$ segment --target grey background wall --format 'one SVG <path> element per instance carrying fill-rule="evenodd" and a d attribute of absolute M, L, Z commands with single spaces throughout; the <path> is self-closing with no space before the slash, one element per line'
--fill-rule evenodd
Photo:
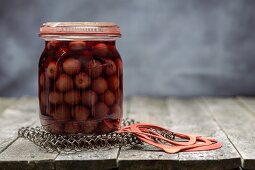
<path fill-rule="evenodd" d="M 43 41 L 38 38 L 37 34 L 41 23 L 48 21 L 114 21 L 121 26 L 123 37 L 117 42 L 118 48 L 123 58 L 125 69 L 125 95 L 158 95 L 162 96 L 169 95 L 185 96 L 202 95 L 255 95 L 255 1 L 251 0 L 188 0 L 129 0 L 111 0 L 103 1 L 95 0 L 91 1 L 87 0 L 37 0 L 31 1 L 9 0 L 1 3 L 0 10 L 0 96 L 6 96 L 37 95 L 37 65 L 43 46 Z"/>

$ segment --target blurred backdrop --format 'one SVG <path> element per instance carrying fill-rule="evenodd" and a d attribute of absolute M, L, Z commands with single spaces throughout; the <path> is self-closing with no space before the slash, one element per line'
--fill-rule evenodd
<path fill-rule="evenodd" d="M 157 0 L 108 0 L 104 1 L 96 0 L 36 0 L 32 1 L 18 0 L 9 0 L 1 3 L 0 10 L 0 87 L 0 96 L 10 96 L 37 95 L 37 64 L 45 42 L 38 37 L 38 33 L 41 23 L 49 21 L 113 21 L 120 25 L 123 37 L 117 41 L 118 49 L 123 58 L 125 79 L 124 81 L 125 95 L 147 95 L 164 96 L 168 95 L 181 96 L 214 95 L 255 95 L 255 0 L 214 0 Z"/>

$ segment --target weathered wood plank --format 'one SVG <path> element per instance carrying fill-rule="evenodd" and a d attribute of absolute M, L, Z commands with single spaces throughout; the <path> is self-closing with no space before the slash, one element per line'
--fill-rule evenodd
<path fill-rule="evenodd" d="M 76 170 L 81 169 L 94 169 L 92 170 L 101 169 L 108 169 L 117 168 L 117 157 L 119 152 L 119 148 L 116 148 L 112 149 L 107 149 L 91 151 L 84 151 L 73 154 L 62 154 L 58 155 L 55 161 L 56 165 L 56 169 L 62 169 L 60 170 L 68 169 L 72 169 Z M 126 114 L 127 104 L 125 99 L 124 101 L 123 110 L 125 116 Z"/>
<path fill-rule="evenodd" d="M 208 109 L 202 100 L 198 99 L 177 99 L 169 98 L 167 103 L 171 117 L 173 121 L 172 126 L 172 130 L 179 132 L 183 132 L 193 134 L 197 134 L 205 136 L 213 137 L 223 143 L 223 147 L 217 150 L 196 152 L 183 152 L 179 153 L 179 157 L 180 165 L 183 169 L 208 169 L 212 170 L 227 169 L 231 169 L 238 168 L 241 163 L 240 156 L 228 139 L 224 133 L 218 126 L 211 116 L 208 112 Z"/>
<path fill-rule="evenodd" d="M 120 153 L 118 159 L 118 165 L 119 169 L 126 169 L 130 170 L 137 169 L 173 169 L 178 167 L 179 162 L 178 158 L 178 154 L 167 154 L 160 150 L 151 146 L 143 145 L 144 146 L 129 147 L 125 147 L 121 148 Z M 165 100 L 161 99 L 152 98 L 144 97 L 132 97 L 129 102 L 127 108 L 128 106 L 128 117 L 146 123 L 152 123 L 160 125 L 167 127 L 170 125 L 171 121 L 166 110 Z"/>
<path fill-rule="evenodd" d="M 33 125 L 36 121 L 39 125 L 38 115 L 39 110 L 37 98 L 29 97 L 24 97 L 13 105 L 5 110 L 1 117 L 0 133 L 1 145 L 0 145 L 3 151 L 0 155 L 0 167 L 7 169 L 52 169 L 53 166 L 52 161 L 57 156 L 54 154 L 46 153 L 42 151 L 35 145 L 31 142 L 25 139 L 21 138 L 17 139 L 18 138 L 17 133 L 19 128 L 23 126 Z"/>
<path fill-rule="evenodd" d="M 211 111 L 211 114 L 225 133 L 226 133 L 228 137 L 238 151 L 241 156 L 242 160 L 242 167 L 245 169 L 255 169 L 255 130 L 254 132 L 255 126 L 255 117 L 245 108 L 238 104 L 237 100 L 231 99 L 216 99 L 206 99 L 207 104 Z"/>
<path fill-rule="evenodd" d="M 248 109 L 246 110 L 249 110 L 255 117 L 255 98 L 247 97 L 238 97 L 238 100 L 241 105 L 244 105 L 242 106 Z"/>
<path fill-rule="evenodd" d="M 26 139 L 22 138 L 19 138 L 10 146 L 3 152 L 0 155 L 0 167 L 6 170 L 11 170 L 16 169 L 14 170 L 21 169 L 27 169 L 25 170 L 34 169 L 39 169 L 44 170 L 49 169 L 55 169 L 53 161 L 57 155 L 58 154 L 52 153 L 48 153 L 44 151 L 40 150 L 40 148 L 31 142 Z"/>
<path fill-rule="evenodd" d="M 235 167 L 240 163 L 240 159 L 231 144 L 225 140 L 226 136 L 212 119 L 210 113 L 231 140 L 233 144 L 248 146 L 246 150 L 241 147 L 236 148 L 244 150 L 241 154 L 243 158 L 243 167 L 251 169 L 254 167 L 254 157 L 250 161 L 249 157 L 254 153 L 255 146 L 248 142 L 255 139 L 255 134 L 247 138 L 247 135 L 254 129 L 255 125 L 250 126 L 251 121 L 244 125 L 245 120 L 253 116 L 253 125 L 254 117 L 247 109 L 232 101 L 223 103 L 217 102 L 206 100 L 207 105 L 210 110 L 209 114 L 207 109 L 200 100 L 183 100 L 169 99 L 167 102 L 161 99 L 142 97 L 133 97 L 128 104 L 124 103 L 124 110 L 128 110 L 128 116 L 142 122 L 152 123 L 160 125 L 176 131 L 196 133 L 207 136 L 212 136 L 220 140 L 224 145 L 222 149 L 216 151 L 193 153 L 167 154 L 153 147 L 147 145 L 141 146 L 121 148 L 117 163 L 118 148 L 109 150 L 82 152 L 74 154 L 61 154 L 56 158 L 57 154 L 52 154 L 43 152 L 34 144 L 24 139 L 17 139 L 17 131 L 19 127 L 34 124 L 36 118 L 38 122 L 38 106 L 37 99 L 33 98 L 24 98 L 6 109 L 5 109 L 0 117 L 1 121 L 0 128 L 0 150 L 4 150 L 0 155 L 0 168 L 11 169 L 92 169 L 106 169 L 117 168 L 118 165 L 120 169 L 198 169 L 223 169 Z M 242 131 L 238 128 L 234 127 L 235 123 L 243 129 L 243 124 L 246 131 L 249 126 L 250 131 L 239 137 L 243 139 L 238 142 L 239 138 L 232 141 L 236 134 L 240 135 Z M 246 111 L 244 118 L 233 123 L 227 122 L 227 115 L 232 118 L 237 115 L 238 120 L 243 114 Z M 225 116 L 219 115 L 225 112 Z M 224 109 L 226 104 L 228 109 Z M 249 148 L 253 146 L 249 153 Z M 228 111 L 232 112 L 229 115 Z"/>
<path fill-rule="evenodd" d="M 76 170 L 88 169 L 89 170 L 106 169 L 110 169 L 117 168 L 117 166 L 116 161 L 119 148 L 116 148 L 112 149 L 107 149 L 92 151 L 83 151 L 78 153 L 72 154 L 61 154 L 55 159 L 56 169 L 63 170 L 71 169 Z"/>
<path fill-rule="evenodd" d="M 38 103 L 36 99 L 29 97 L 23 97 L 15 103 L 14 102 L 11 106 L 4 110 L 4 111 L 1 115 L 0 120 L 1 118 L 0 131 L 0 152 L 6 148 L 12 142 L 17 139 L 17 132 L 20 127 L 23 126 L 31 125 L 38 116 Z"/>
<path fill-rule="evenodd" d="M 1 115 L 4 110 L 11 105 L 15 103 L 18 99 L 19 98 L 8 98 L 0 97 L 0 117 L 1 119 Z"/>

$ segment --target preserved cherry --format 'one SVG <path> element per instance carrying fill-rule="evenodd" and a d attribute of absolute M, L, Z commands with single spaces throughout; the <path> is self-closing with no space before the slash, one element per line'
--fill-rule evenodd
<path fill-rule="evenodd" d="M 74 119 L 79 121 L 83 121 L 87 120 L 90 115 L 90 110 L 87 108 L 83 106 L 76 106 L 74 110 Z"/>
<path fill-rule="evenodd" d="M 107 105 L 110 106 L 113 104 L 114 104 L 115 100 L 115 96 L 114 93 L 109 90 L 105 91 L 100 97 L 100 100 Z"/>
<path fill-rule="evenodd" d="M 54 92 L 50 92 L 49 95 L 49 102 L 52 104 L 61 104 L 63 101 L 63 94 L 59 92 L 53 91 Z"/>
<path fill-rule="evenodd" d="M 108 53 L 108 46 L 104 43 L 99 43 L 93 46 L 93 54 L 96 56 L 102 57 L 106 57 Z"/>
<path fill-rule="evenodd" d="M 118 129 L 122 118 L 123 82 L 123 69 L 121 57 L 117 51 L 115 44 L 116 39 L 120 36 L 119 27 L 112 23 L 47 23 L 42 25 L 41 29 L 40 36 L 46 40 L 45 47 L 39 62 L 39 97 L 41 122 L 45 129 L 52 133 L 63 134 L 98 134 L 107 133 Z M 93 29 L 71 29 L 77 26 L 84 28 L 88 28 L 93 27 Z M 94 27 L 99 28 L 98 30 L 103 33 L 93 32 Z M 58 31 L 67 27 L 71 27 L 70 29 Z M 110 30 L 105 32 L 105 28 Z M 76 32 L 78 36 L 73 36 Z M 51 36 L 55 34 L 59 36 Z"/>
<path fill-rule="evenodd" d="M 97 94 L 101 94 L 105 92 L 107 88 L 107 81 L 103 78 L 101 77 L 97 79 L 92 82 L 92 88 Z"/>
<path fill-rule="evenodd" d="M 79 73 L 79 74 L 75 76 L 75 84 L 77 88 L 84 89 L 90 86 L 91 82 L 90 78 L 89 77 L 86 73 Z"/>
<path fill-rule="evenodd" d="M 79 103 L 81 98 L 80 93 L 79 91 L 75 90 L 71 91 L 69 91 L 65 93 L 64 97 L 64 101 L 68 104 L 70 105 L 74 105 Z"/>
<path fill-rule="evenodd" d="M 69 45 L 69 49 L 75 51 L 77 51 L 84 50 L 86 46 L 86 43 L 82 41 L 72 41 L 74 42 L 70 42 Z"/>
<path fill-rule="evenodd" d="M 120 85 L 119 78 L 115 75 L 112 76 L 107 79 L 108 85 L 110 90 L 117 90 L 118 89 Z"/>
<path fill-rule="evenodd" d="M 93 116 L 98 119 L 103 119 L 107 118 L 107 117 L 109 110 L 108 106 L 102 102 L 97 102 L 99 103 L 96 103 L 95 107 L 94 114 Z"/>
<path fill-rule="evenodd" d="M 79 60 L 73 58 L 69 58 L 65 60 L 63 64 L 63 69 L 67 74 L 71 75 L 76 74 L 80 72 L 81 64 Z"/>
<path fill-rule="evenodd" d="M 94 106 L 98 99 L 97 95 L 94 91 L 90 90 L 86 91 L 85 90 L 82 94 L 82 103 L 86 105 L 87 106 L 91 107 Z"/>
<path fill-rule="evenodd" d="M 94 60 L 90 60 L 87 65 L 86 67 L 86 71 L 91 77 L 92 78 L 94 79 L 100 76 L 103 70 L 102 67 L 104 66 L 98 61 Z"/>
<path fill-rule="evenodd" d="M 114 62 L 115 61 L 110 60 L 106 60 L 106 62 L 105 71 L 108 76 L 111 75 L 113 75 L 116 71 L 116 66 Z"/>
<path fill-rule="evenodd" d="M 56 82 L 54 82 L 58 90 L 62 92 L 67 91 L 73 88 L 73 82 L 72 78 L 65 74 L 61 74 L 58 78 Z"/>
<path fill-rule="evenodd" d="M 57 106 L 56 110 L 52 111 L 54 113 L 49 114 L 54 116 L 52 117 L 56 120 L 61 121 L 70 120 L 71 118 L 71 114 L 70 110 L 67 106 L 63 105 L 59 105 L 61 106 Z"/>
<path fill-rule="evenodd" d="M 48 77 L 51 78 L 55 78 L 57 75 L 57 66 L 56 62 L 52 62 L 48 64 L 50 65 L 47 66 L 46 72 Z"/>

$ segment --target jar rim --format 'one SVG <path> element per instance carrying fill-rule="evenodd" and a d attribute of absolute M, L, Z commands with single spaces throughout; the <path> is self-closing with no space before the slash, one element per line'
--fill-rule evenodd
<path fill-rule="evenodd" d="M 66 36 L 78 37 L 83 38 L 95 37 L 116 38 L 121 37 L 120 28 L 116 23 L 110 22 L 46 22 L 41 25 L 40 30 L 39 37 L 46 39 L 53 37 Z"/>

